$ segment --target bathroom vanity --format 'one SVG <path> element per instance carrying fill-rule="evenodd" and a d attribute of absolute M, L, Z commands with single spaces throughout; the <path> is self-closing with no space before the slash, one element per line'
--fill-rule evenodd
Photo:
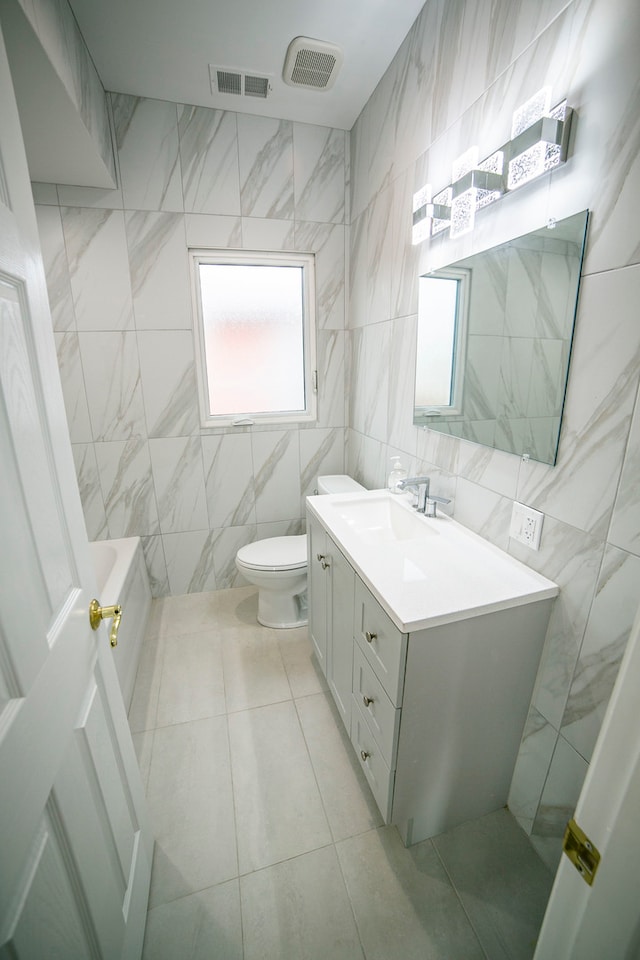
<path fill-rule="evenodd" d="M 407 846 L 504 806 L 530 701 L 556 585 L 449 518 L 418 516 L 405 499 L 381 490 L 361 493 L 308 498 L 309 628 L 316 655 L 385 823 L 395 823 Z"/>

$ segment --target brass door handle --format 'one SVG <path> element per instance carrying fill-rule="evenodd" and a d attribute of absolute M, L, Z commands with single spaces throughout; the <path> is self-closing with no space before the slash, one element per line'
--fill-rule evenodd
<path fill-rule="evenodd" d="M 120 605 L 100 606 L 98 599 L 92 599 L 90 603 L 89 612 L 90 625 L 93 630 L 97 630 L 102 620 L 107 619 L 113 619 L 109 636 L 111 648 L 117 646 L 117 637 L 122 615 L 122 609 Z"/>

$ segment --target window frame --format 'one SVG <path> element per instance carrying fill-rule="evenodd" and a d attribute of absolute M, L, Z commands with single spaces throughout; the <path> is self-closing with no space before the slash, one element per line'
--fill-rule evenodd
<path fill-rule="evenodd" d="M 438 405 L 419 405 L 414 400 L 414 424 L 428 425 L 429 418 L 447 417 L 454 419 L 463 415 L 464 377 L 467 343 L 469 332 L 469 312 L 471 271 L 465 268 L 448 267 L 425 275 L 418 280 L 444 279 L 456 281 L 456 297 L 453 344 L 452 349 L 450 383 L 450 403 Z M 420 303 L 419 295 L 418 321 L 416 343 L 416 380 L 414 388 L 414 399 L 417 395 L 418 361 L 417 353 L 420 347 L 421 336 L 426 336 L 424 325 L 430 317 L 426 317 L 426 306 Z"/>
<path fill-rule="evenodd" d="M 207 430 L 218 427 L 312 423 L 317 422 L 316 309 L 315 284 L 315 256 L 311 254 L 291 252 L 235 250 L 197 247 L 189 249 L 192 296 L 192 311 L 198 397 L 201 427 Z M 200 264 L 297 267 L 302 269 L 303 376 L 305 409 L 263 413 L 248 411 L 239 411 L 232 415 L 210 414 L 209 390 L 205 344 L 205 338 L 199 268 Z"/>

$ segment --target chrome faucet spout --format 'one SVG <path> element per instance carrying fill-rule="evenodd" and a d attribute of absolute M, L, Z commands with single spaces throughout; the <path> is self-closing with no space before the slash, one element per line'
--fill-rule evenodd
<path fill-rule="evenodd" d="M 411 487 L 415 488 L 418 492 L 418 503 L 416 507 L 417 511 L 425 514 L 428 497 L 429 499 L 430 479 L 431 478 L 424 476 L 406 478 L 400 481 L 397 486 L 401 489 L 405 489 Z"/>
<path fill-rule="evenodd" d="M 430 496 L 430 478 L 425 476 L 407 478 L 398 482 L 399 489 L 414 488 L 418 491 L 418 502 L 415 506 L 417 512 L 424 514 L 428 517 L 433 518 L 437 516 L 436 509 L 436 503 L 447 504 L 451 502 L 450 499 L 437 496 Z"/>

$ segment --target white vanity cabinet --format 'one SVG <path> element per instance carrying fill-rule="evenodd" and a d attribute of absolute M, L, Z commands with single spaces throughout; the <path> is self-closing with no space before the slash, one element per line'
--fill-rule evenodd
<path fill-rule="evenodd" d="M 308 576 L 310 633 L 317 657 L 346 728 L 350 732 L 351 712 L 353 624 L 355 573 L 339 549 L 320 524 L 309 518 L 308 527 Z"/>
<path fill-rule="evenodd" d="M 552 600 L 547 599 L 410 633 L 408 638 L 392 818 L 407 845 L 443 832 L 467 820 L 475 819 L 505 806 L 542 651 Z"/>
<path fill-rule="evenodd" d="M 377 596 L 365 570 L 373 552 L 370 547 L 358 554 L 356 540 L 349 544 L 347 528 L 343 537 L 324 522 L 321 511 L 333 517 L 324 503 L 308 513 L 309 548 L 310 630 L 316 652 L 364 773 L 386 823 L 395 823 L 407 846 L 505 806 L 536 675 L 556 586 L 508 557 L 488 556 L 486 561 L 504 565 L 499 589 L 511 591 L 509 599 L 428 617 L 428 603 L 442 602 L 443 589 L 426 579 L 423 586 L 426 615 L 401 629 L 402 619 L 394 615 L 382 590 Z M 464 569 L 449 552 L 447 577 L 464 578 Z M 522 576 L 527 592 L 520 586 Z"/>

